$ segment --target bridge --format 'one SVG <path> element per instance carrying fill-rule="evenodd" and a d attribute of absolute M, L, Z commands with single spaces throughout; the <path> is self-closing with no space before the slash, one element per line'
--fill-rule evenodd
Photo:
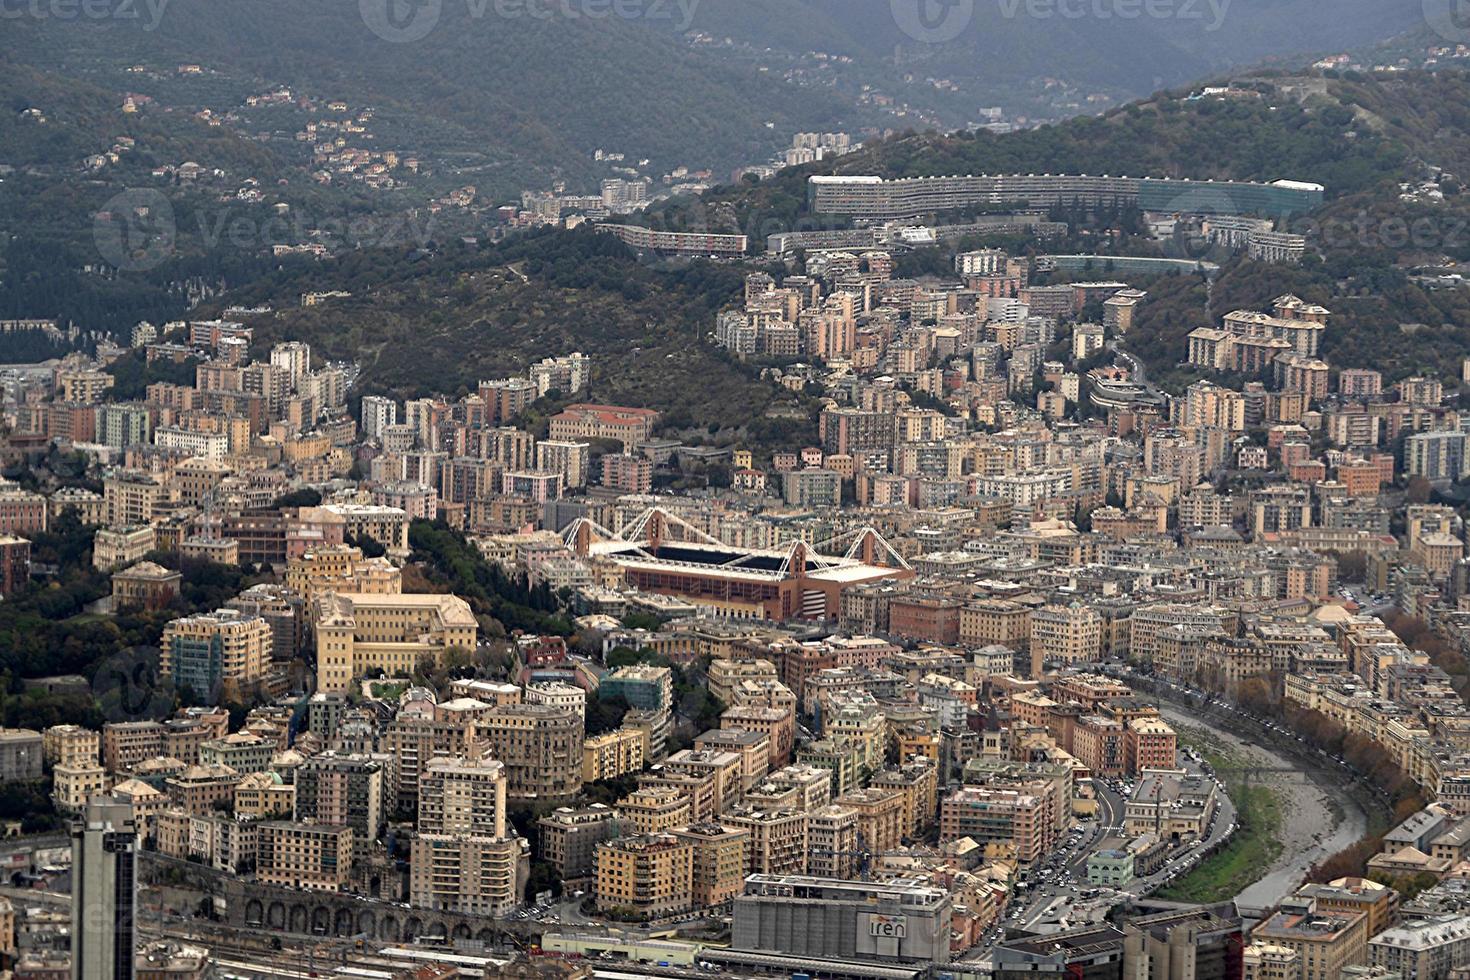
<path fill-rule="evenodd" d="M 140 853 L 139 882 L 180 889 L 223 900 L 223 924 L 242 931 L 264 930 L 278 934 L 323 938 L 374 940 L 393 943 L 411 942 L 416 939 L 470 940 L 491 944 L 523 945 L 538 938 L 548 927 L 540 923 L 412 908 L 405 905 L 343 893 L 303 891 L 245 881 L 201 865 L 144 851 Z"/>

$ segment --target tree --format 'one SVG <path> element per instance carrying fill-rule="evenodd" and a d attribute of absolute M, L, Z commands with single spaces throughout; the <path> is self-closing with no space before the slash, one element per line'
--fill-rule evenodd
<path fill-rule="evenodd" d="M 310 488 L 302 488 L 278 497 L 271 505 L 272 509 L 281 509 L 320 506 L 322 499 L 320 493 Z"/>
<path fill-rule="evenodd" d="M 1344 582 L 1363 582 L 1366 572 L 1367 555 L 1359 549 L 1351 552 L 1337 554 L 1338 578 Z"/>
<path fill-rule="evenodd" d="M 619 728 L 630 706 L 622 695 L 614 695 L 607 697 L 598 697 L 586 705 L 586 732 L 589 736 L 602 734 Z"/>
<path fill-rule="evenodd" d="M 555 866 L 549 862 L 533 858 L 526 886 L 526 896 L 528 901 L 533 900 L 534 896 L 544 891 L 549 891 L 555 896 L 560 896 L 563 890 L 560 875 Z"/>

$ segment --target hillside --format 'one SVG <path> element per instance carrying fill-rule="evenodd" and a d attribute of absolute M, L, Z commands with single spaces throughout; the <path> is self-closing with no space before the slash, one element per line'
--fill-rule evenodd
<path fill-rule="evenodd" d="M 403 153 L 451 158 L 487 193 L 510 198 L 559 174 L 584 185 L 595 175 L 592 152 L 601 147 L 649 158 L 654 167 L 710 167 L 725 174 L 738 164 L 763 160 L 797 129 L 830 129 L 845 121 L 840 102 L 828 93 L 798 89 L 749 70 L 708 59 L 655 25 L 685 23 L 679 4 L 651 4 L 647 21 L 613 16 L 531 17 L 523 5 L 434 3 L 424 36 L 371 22 L 372 5 L 349 0 L 257 0 L 245 5 L 198 0 L 172 0 L 157 21 L 112 19 L 89 22 L 17 21 L 7 29 L 7 49 L 14 60 L 54 68 L 114 89 L 136 90 L 184 110 L 238 111 L 245 96 L 283 85 L 299 96 L 372 107 Z M 179 74 L 178 65 L 198 65 L 197 73 Z"/>
<path fill-rule="evenodd" d="M 1166 384 L 1184 383 L 1190 375 L 1177 369 L 1188 331 L 1233 308 L 1259 306 L 1288 290 L 1335 310 L 1325 349 L 1335 363 L 1366 363 L 1398 376 L 1425 369 L 1456 377 L 1459 357 L 1470 345 L 1470 307 L 1463 289 L 1432 289 L 1413 276 L 1417 267 L 1470 259 L 1469 200 L 1453 175 L 1470 171 L 1470 86 L 1462 74 L 1443 72 L 1385 77 L 1261 76 L 1238 83 L 1235 97 L 1200 99 L 1174 92 L 1106 114 L 1015 134 L 910 135 L 874 144 L 857 154 L 671 203 L 647 216 L 656 225 L 744 229 L 756 239 L 806 221 L 805 177 L 818 171 L 901 175 L 980 171 L 1082 171 L 1267 180 L 1285 176 L 1322 181 L 1329 189 L 1328 204 L 1301 226 L 1322 253 L 1299 268 L 1261 267 L 1227 255 L 1212 295 L 1191 280 L 1140 282 L 1153 295 L 1129 344 Z M 255 246 L 184 254 L 154 270 L 116 280 L 75 274 L 91 292 L 50 294 L 59 305 L 87 297 L 99 322 L 122 330 L 156 306 L 183 311 L 189 281 L 204 283 L 202 317 L 229 303 L 270 305 L 280 313 L 258 324 L 261 340 L 302 337 L 328 355 L 362 361 L 366 387 L 404 396 L 471 388 L 482 379 L 518 373 L 538 357 L 581 349 L 597 358 L 594 397 L 664 408 L 679 430 L 777 444 L 810 439 L 809 408 L 705 345 L 714 312 L 737 297 L 743 268 L 699 263 L 671 269 L 639 265 L 622 246 L 589 232 L 524 234 L 499 245 L 462 244 L 458 235 L 430 223 L 416 236 L 385 237 L 329 260 L 270 260 Z M 1136 214 L 1069 215 L 1079 243 L 1108 243 L 1117 254 L 1170 254 L 1177 243 L 1145 239 Z M 6 280 L 48 283 L 50 252 L 28 242 L 23 275 Z M 298 295 L 316 289 L 349 289 L 351 299 L 303 310 Z M 915 253 L 903 259 L 907 269 L 943 269 L 946 258 Z M 1441 172 L 1433 196 L 1399 192 Z M 199 214 L 180 204 L 179 226 L 199 227 Z M 296 187 L 289 177 L 260 204 Z M 280 174 L 297 174 L 286 160 Z"/>
<path fill-rule="evenodd" d="M 964 127 L 980 120 L 979 106 L 999 106 L 1014 120 L 1056 119 L 1090 112 L 1243 65 L 1379 41 L 1421 22 L 1410 0 L 1188 0 L 1171 16 L 1069 16 L 1035 11 L 1029 0 L 955 5 L 964 22 L 935 38 L 917 24 L 913 0 L 631 0 L 611 14 L 602 3 L 429 2 L 413 8 L 416 18 L 402 24 L 387 19 L 384 0 L 259 0 L 244 5 L 202 0 L 174 0 L 137 9 L 137 17 L 8 19 L 5 53 L 11 60 L 119 92 L 134 91 L 181 112 L 207 111 L 277 140 L 289 137 L 288 112 L 245 111 L 245 98 L 286 87 L 296 99 L 341 100 L 376 111 L 375 136 L 385 147 L 438 162 L 470 177 L 483 194 L 510 197 L 560 176 L 584 188 L 607 173 L 590 159 L 599 148 L 648 159 L 655 174 L 682 165 L 719 174 L 766 159 L 797 131 Z"/>
<path fill-rule="evenodd" d="M 1242 0 L 1223 5 L 1204 3 L 1163 6 L 1166 16 L 1130 16 L 1110 5 L 994 3 L 935 5 L 946 16 L 927 29 L 915 2 L 869 3 L 846 0 L 709 0 L 701 5 L 694 27 L 718 53 L 783 69 L 798 83 L 825 84 L 851 95 L 868 85 L 913 108 L 915 117 L 954 130 L 975 121 L 977 105 L 999 105 L 1010 115 L 1044 119 L 1092 111 L 1211 75 L 1270 60 L 1374 43 L 1422 23 L 1422 10 L 1411 0 Z"/>
<path fill-rule="evenodd" d="M 1412 168 L 1406 138 L 1425 144 L 1435 142 L 1436 119 L 1470 110 L 1470 91 L 1462 76 L 1416 74 L 1410 79 L 1354 83 L 1316 78 L 1259 78 L 1243 84 L 1252 94 L 1229 99 L 1190 99 L 1188 91 L 1170 92 L 1099 115 L 999 136 L 986 131 L 906 134 L 830 161 L 782 171 L 769 180 L 715 189 L 697 200 L 681 199 L 649 213 L 649 222 L 675 227 L 705 223 L 718 231 L 739 228 L 762 241 L 767 234 L 834 220 L 806 213 L 806 181 L 813 174 L 873 174 L 890 178 L 975 173 L 1080 173 L 1253 180 L 1273 180 L 1285 177 L 1322 182 L 1334 200 L 1406 180 Z M 1376 121 L 1385 115 L 1403 125 L 1389 126 Z"/>
<path fill-rule="evenodd" d="M 226 300 L 248 305 L 269 304 L 280 312 L 255 321 L 257 343 L 300 338 L 329 358 L 354 359 L 363 366 L 362 392 L 389 392 L 401 398 L 472 392 L 481 380 L 522 374 L 538 358 L 579 350 L 593 357 L 591 388 L 576 399 L 652 407 L 665 412 L 665 424 L 695 440 L 801 446 L 815 437 L 809 407 L 795 396 L 759 378 L 757 369 L 728 359 L 705 341 L 716 311 L 741 295 L 743 271 L 699 262 L 675 271 L 645 267 L 617 240 L 585 230 L 531 233 L 499 246 L 447 246 L 433 255 L 357 253 L 235 292 Z M 327 288 L 349 290 L 353 296 L 303 310 L 297 301 L 301 291 Z"/>
<path fill-rule="evenodd" d="M 1210 292 L 1202 281 L 1178 278 L 1136 283 L 1152 292 L 1127 347 L 1145 360 L 1155 378 L 1176 389 L 1198 375 L 1177 365 L 1185 358 L 1187 332 L 1234 308 L 1265 308 L 1273 297 L 1292 291 L 1335 312 L 1323 352 L 1335 365 L 1357 364 L 1383 369 L 1392 379 L 1424 371 L 1455 378 L 1470 343 L 1470 291 L 1429 282 L 1420 272 L 1468 272 L 1459 263 L 1470 262 L 1470 195 L 1463 194 L 1463 177 L 1470 169 L 1470 75 L 1445 69 L 1431 73 L 1263 75 L 1237 80 L 1225 98 L 1194 98 L 1186 91 L 1167 93 L 1102 115 L 1003 136 L 988 133 L 912 134 L 875 144 L 858 153 L 664 206 L 646 217 L 655 226 L 741 229 L 759 243 L 775 231 L 833 225 L 833 219 L 807 213 L 806 180 L 813 173 L 877 174 L 892 177 L 981 172 L 1079 172 L 1253 180 L 1287 177 L 1324 183 L 1328 203 L 1315 214 L 1294 218 L 1290 229 L 1306 235 L 1314 254 L 1300 267 L 1263 266 L 1234 255 L 1210 255 L 1225 268 Z M 1201 256 L 1189 243 L 1142 238 L 1137 216 L 1068 213 L 1053 215 L 1074 223 L 1074 241 L 1090 239 L 1116 254 Z M 946 268 L 946 257 L 917 254 L 905 260 L 909 268 Z"/>

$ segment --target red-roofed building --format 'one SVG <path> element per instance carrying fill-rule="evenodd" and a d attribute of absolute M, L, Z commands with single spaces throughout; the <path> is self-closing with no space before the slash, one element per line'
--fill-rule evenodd
<path fill-rule="evenodd" d="M 660 413 L 653 410 L 618 406 L 586 404 L 569 405 L 550 420 L 550 439 L 557 440 L 609 439 L 620 441 L 629 452 L 652 435 Z"/>

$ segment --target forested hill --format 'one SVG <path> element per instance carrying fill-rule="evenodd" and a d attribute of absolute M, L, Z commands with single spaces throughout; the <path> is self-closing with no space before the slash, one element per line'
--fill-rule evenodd
<path fill-rule="evenodd" d="M 493 246 L 449 244 L 428 253 L 364 251 L 278 275 L 228 295 L 224 302 L 274 307 L 276 315 L 251 319 L 259 346 L 286 339 L 307 341 L 326 357 L 356 360 L 363 367 L 362 392 L 389 392 L 400 398 L 470 393 L 482 380 L 524 374 L 527 366 L 543 357 L 581 351 L 593 357 L 591 387 L 576 398 L 656 408 L 664 413 L 664 423 L 688 439 L 772 445 L 801 445 L 815 437 L 810 408 L 802 398 L 759 378 L 759 369 L 733 361 L 706 341 L 717 311 L 742 295 L 744 268 L 700 262 L 670 270 L 644 266 L 620 241 L 584 227 L 572 232 L 545 229 Z M 301 309 L 299 294 L 317 289 L 341 289 L 353 295 Z"/>
<path fill-rule="evenodd" d="M 833 93 L 787 85 L 745 66 L 725 64 L 705 57 L 656 25 L 682 26 L 689 4 L 647 0 L 648 20 L 618 16 L 531 16 L 532 9 L 561 10 L 563 5 L 445 2 L 419 5 L 406 29 L 373 21 L 374 2 L 353 0 L 170 0 L 165 4 L 138 5 L 143 17 L 67 21 L 29 17 L 6 21 L 6 48 L 13 61 L 56 70 L 111 88 L 141 91 L 163 104 L 224 115 L 240 107 L 241 98 L 285 85 L 295 95 L 374 108 L 386 150 L 454 162 L 485 193 L 510 198 L 561 175 L 583 185 L 600 173 L 591 163 L 598 148 L 650 158 L 654 167 L 711 167 L 724 174 L 740 164 L 764 160 L 798 129 L 830 130 L 855 121 Z"/>
<path fill-rule="evenodd" d="M 1100 115 L 1003 135 L 982 131 L 949 134 L 913 133 L 873 144 L 854 154 L 781 173 L 766 181 L 716 189 L 697 201 L 674 202 L 649 216 L 650 223 L 674 226 L 701 222 L 721 231 L 738 227 L 758 237 L 795 226 L 806 217 L 806 181 L 813 173 L 874 174 L 890 178 L 971 173 L 1079 173 L 1251 180 L 1300 179 L 1325 184 L 1329 201 L 1396 195 L 1398 183 L 1418 177 L 1426 162 L 1461 173 L 1470 171 L 1470 81 L 1463 72 L 1411 72 L 1371 77 L 1285 75 L 1239 80 L 1228 97 L 1197 97 L 1192 90 L 1173 91 Z"/>

